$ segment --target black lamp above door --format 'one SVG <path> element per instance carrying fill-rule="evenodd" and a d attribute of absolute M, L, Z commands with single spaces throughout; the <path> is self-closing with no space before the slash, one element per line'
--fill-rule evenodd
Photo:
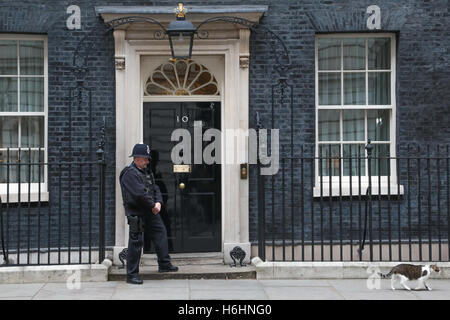
<path fill-rule="evenodd" d="M 188 20 L 184 19 L 187 11 L 183 4 L 184 3 L 179 3 L 177 8 L 175 9 L 176 15 L 176 20 L 170 23 L 168 29 L 165 31 L 169 38 L 170 47 L 171 49 L 172 59 L 176 60 L 179 59 L 191 59 L 193 43 L 194 36 L 197 32 L 197 30 L 193 24 Z"/>

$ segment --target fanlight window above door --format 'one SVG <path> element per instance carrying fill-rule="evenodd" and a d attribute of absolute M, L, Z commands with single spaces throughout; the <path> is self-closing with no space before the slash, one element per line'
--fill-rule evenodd
<path fill-rule="evenodd" d="M 218 83 L 214 76 L 205 66 L 193 61 L 178 60 L 175 62 L 170 62 L 160 65 L 147 80 L 145 85 L 144 92 L 144 96 L 184 96 L 207 95 L 220 95 Z"/>

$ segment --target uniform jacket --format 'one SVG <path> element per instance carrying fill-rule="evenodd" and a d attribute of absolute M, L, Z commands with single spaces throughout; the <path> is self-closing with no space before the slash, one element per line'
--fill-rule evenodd
<path fill-rule="evenodd" d="M 133 163 L 123 169 L 120 175 L 120 182 L 125 210 L 125 214 L 128 216 L 143 216 L 151 212 L 157 202 L 163 203 L 162 196 L 159 187 L 156 185 L 152 174 L 148 175 L 142 170 L 140 169 Z"/>

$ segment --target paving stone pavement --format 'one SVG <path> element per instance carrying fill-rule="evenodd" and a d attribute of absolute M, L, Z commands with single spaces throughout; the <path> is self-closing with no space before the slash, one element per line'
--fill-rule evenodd
<path fill-rule="evenodd" d="M 146 280 L 143 285 L 131 285 L 121 281 L 115 281 L 91 283 L 81 283 L 79 288 L 69 289 L 65 283 L 15 284 L 0 284 L 0 300 L 157 300 L 307 300 L 430 300 L 450 300 L 450 280 L 438 279 L 429 279 L 433 291 L 406 291 L 398 285 L 395 291 L 390 290 L 390 280 L 380 280 L 380 289 L 368 289 L 367 279 L 346 279 L 344 280 Z M 410 282 L 410 287 L 415 288 L 416 282 Z"/>

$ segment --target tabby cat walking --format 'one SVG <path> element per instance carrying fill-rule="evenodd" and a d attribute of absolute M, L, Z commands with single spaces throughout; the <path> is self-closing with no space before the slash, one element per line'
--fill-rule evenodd
<path fill-rule="evenodd" d="M 387 274 L 379 274 L 383 278 L 387 278 L 391 275 L 391 286 L 392 290 L 395 290 L 394 284 L 396 279 L 400 279 L 400 283 L 406 290 L 411 290 L 405 283 L 406 281 L 410 280 L 418 280 L 418 285 L 414 290 L 418 290 L 423 288 L 428 290 L 432 290 L 430 286 L 426 284 L 431 272 L 435 272 L 439 273 L 440 271 L 437 265 L 421 265 L 403 264 L 399 264 L 391 269 L 391 271 Z"/>

